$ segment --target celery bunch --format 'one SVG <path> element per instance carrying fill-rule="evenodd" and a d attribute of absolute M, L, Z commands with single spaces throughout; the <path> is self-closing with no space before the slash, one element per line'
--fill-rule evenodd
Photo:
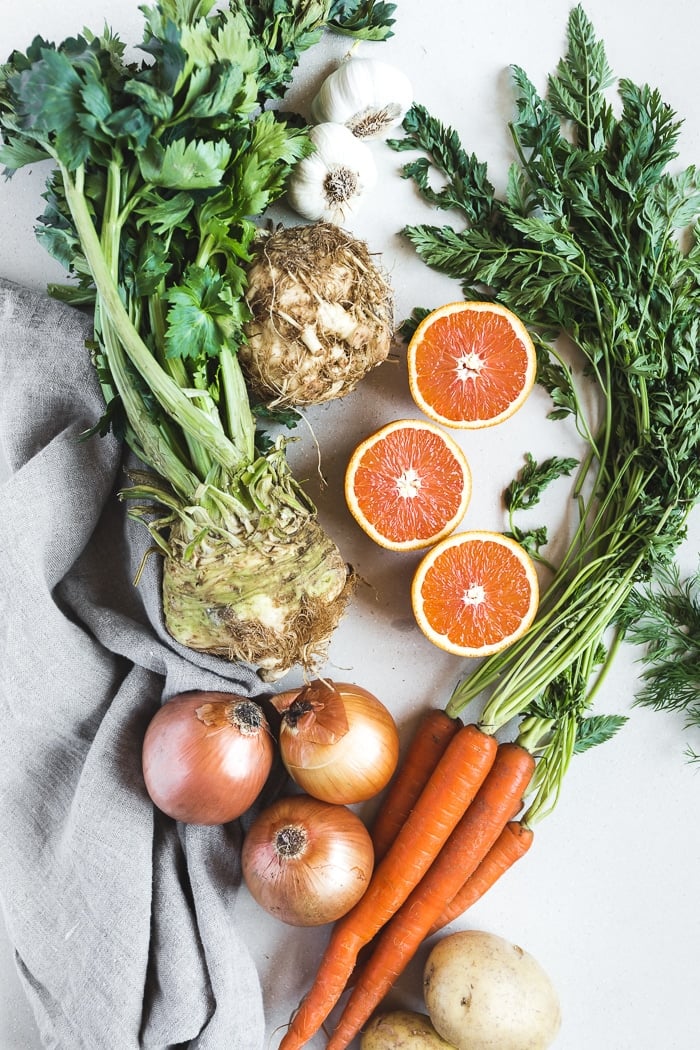
<path fill-rule="evenodd" d="M 145 522 L 164 557 L 164 615 L 169 632 L 184 645 L 258 666 L 263 677 L 274 680 L 298 662 L 309 668 L 322 652 L 345 607 L 352 580 L 339 551 L 317 522 L 314 508 L 291 474 L 282 440 L 272 445 L 260 437 L 236 353 L 248 315 L 244 295 L 249 249 L 256 232 L 255 220 L 283 191 L 291 166 L 310 149 L 305 129 L 286 122 L 268 104 L 282 96 L 302 51 L 318 42 L 326 27 L 376 40 L 391 34 L 393 5 L 331 0 L 234 0 L 214 11 L 214 0 L 162 0 L 144 9 L 143 61 L 127 61 L 124 42 L 106 29 L 99 36 L 87 32 L 56 45 L 37 37 L 24 54 L 15 51 L 0 69 L 0 160 L 8 173 L 41 160 L 53 161 L 37 236 L 75 280 L 52 293 L 95 310 L 94 360 L 107 408 L 95 431 L 116 430 L 146 467 L 125 492 L 134 516 Z"/>

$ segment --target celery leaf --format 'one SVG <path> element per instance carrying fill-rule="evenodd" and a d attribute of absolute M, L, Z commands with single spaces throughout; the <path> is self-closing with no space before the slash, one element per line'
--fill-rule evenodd
<path fill-rule="evenodd" d="M 246 308 L 241 301 L 235 299 L 230 287 L 223 277 L 209 268 L 202 268 L 192 265 L 188 269 L 182 282 L 168 291 L 166 298 L 170 305 L 168 312 L 167 353 L 169 357 L 191 358 L 197 360 L 216 357 L 223 346 L 229 343 L 246 315 Z"/>
<path fill-rule="evenodd" d="M 157 144 L 140 155 L 139 162 L 142 176 L 147 181 L 155 185 L 179 190 L 212 188 L 220 184 L 231 157 L 231 146 L 224 140 L 211 142 L 200 140 L 187 140 L 181 137 L 164 148 Z"/>

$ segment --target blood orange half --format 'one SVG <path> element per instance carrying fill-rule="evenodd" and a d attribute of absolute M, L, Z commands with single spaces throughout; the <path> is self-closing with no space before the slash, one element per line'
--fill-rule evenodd
<path fill-rule="evenodd" d="M 447 304 L 429 313 L 418 326 L 409 342 L 407 353 L 408 372 L 411 395 L 420 409 L 433 420 L 453 428 L 476 429 L 494 425 L 512 416 L 523 404 L 533 387 L 536 376 L 536 353 L 527 329 L 514 314 L 499 304 L 465 301 Z"/>
<path fill-rule="evenodd" d="M 345 496 L 349 510 L 362 529 L 379 545 L 396 551 L 418 549 L 431 545 L 454 530 L 464 515 L 471 496 L 471 472 L 464 454 L 458 444 L 437 425 L 419 420 L 401 419 L 385 425 L 360 443 L 351 456 L 345 473 Z"/>
<path fill-rule="evenodd" d="M 512 539 L 499 533 L 486 531 L 472 531 L 452 535 L 439 543 L 423 557 L 414 576 L 411 593 L 414 614 L 419 627 L 430 641 L 448 652 L 467 657 L 481 657 L 504 649 L 523 635 L 534 619 L 539 602 L 539 587 L 534 563 L 525 550 Z"/>

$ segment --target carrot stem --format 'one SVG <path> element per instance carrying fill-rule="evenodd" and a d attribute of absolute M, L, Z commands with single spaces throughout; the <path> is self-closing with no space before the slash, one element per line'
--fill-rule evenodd
<path fill-rule="evenodd" d="M 380 934 L 372 953 L 355 983 L 336 1028 L 327 1045 L 327 1050 L 344 1050 L 384 997 L 412 958 L 434 923 L 440 918 L 446 905 L 460 890 L 465 880 L 473 874 L 498 839 L 521 799 L 533 775 L 535 762 L 531 754 L 515 742 L 499 744 L 494 764 L 473 801 L 427 872 Z"/>
<path fill-rule="evenodd" d="M 354 968 L 358 953 L 384 926 L 398 910 L 418 884 L 469 807 L 494 764 L 498 748 L 495 738 L 482 732 L 477 726 L 471 724 L 461 727 L 453 737 L 389 850 L 376 867 L 365 894 L 349 913 L 336 923 L 312 984 L 291 1021 L 290 1027 L 281 1042 L 279 1050 L 298 1050 L 317 1032 L 343 993 Z"/>
<path fill-rule="evenodd" d="M 401 766 L 389 787 L 375 818 L 371 830 L 376 864 L 382 859 L 408 817 L 420 794 L 451 740 L 462 724 L 458 719 L 452 719 L 443 709 L 429 709 L 423 716 L 412 739 Z"/>

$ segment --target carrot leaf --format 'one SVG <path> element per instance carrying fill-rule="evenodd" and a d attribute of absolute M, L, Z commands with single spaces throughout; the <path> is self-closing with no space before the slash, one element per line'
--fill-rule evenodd
<path fill-rule="evenodd" d="M 574 748 L 574 754 L 579 754 L 611 739 L 628 721 L 628 716 L 620 715 L 603 715 L 597 714 L 583 717 L 578 721 L 576 737 Z"/>
<path fill-rule="evenodd" d="M 540 93 L 521 67 L 512 67 L 515 115 L 509 126 L 514 151 L 502 197 L 496 196 L 485 168 L 462 147 L 458 133 L 417 104 L 403 120 L 404 137 L 389 143 L 407 157 L 404 172 L 427 202 L 458 221 L 405 226 L 404 234 L 426 265 L 456 280 L 466 297 L 494 299 L 517 314 L 530 330 L 538 352 L 538 381 L 552 396 L 552 417 L 584 443 L 580 465 L 558 460 L 537 465 L 531 457 L 504 495 L 509 515 L 534 505 L 553 475 L 573 477 L 566 494 L 573 504 L 565 549 L 551 568 L 534 623 L 517 642 L 468 671 L 449 699 L 447 713 L 456 717 L 479 696 L 487 695 L 480 724 L 494 732 L 516 717 L 539 755 L 534 812 L 542 816 L 555 803 L 570 756 L 610 737 L 620 726 L 617 716 L 598 715 L 590 709 L 623 637 L 647 646 L 642 703 L 668 707 L 678 704 L 694 722 L 698 712 L 687 670 L 678 667 L 682 636 L 668 628 L 670 598 L 663 579 L 686 535 L 688 518 L 700 499 L 700 367 L 696 353 L 700 331 L 700 173 L 696 165 L 672 171 L 683 123 L 654 87 L 614 77 L 603 46 L 580 4 L 568 13 L 566 53 Z M 534 553 L 545 537 L 510 521 L 511 532 Z M 624 611 L 636 592 L 653 610 L 633 624 Z M 618 105 L 610 98 L 616 84 Z"/>
<path fill-rule="evenodd" d="M 554 481 L 563 476 L 569 476 L 578 465 L 579 461 L 575 458 L 554 456 L 538 463 L 530 452 L 525 454 L 525 464 L 515 479 L 507 487 L 504 496 L 506 508 L 511 514 L 519 510 L 528 509 L 538 504 L 545 489 Z"/>

